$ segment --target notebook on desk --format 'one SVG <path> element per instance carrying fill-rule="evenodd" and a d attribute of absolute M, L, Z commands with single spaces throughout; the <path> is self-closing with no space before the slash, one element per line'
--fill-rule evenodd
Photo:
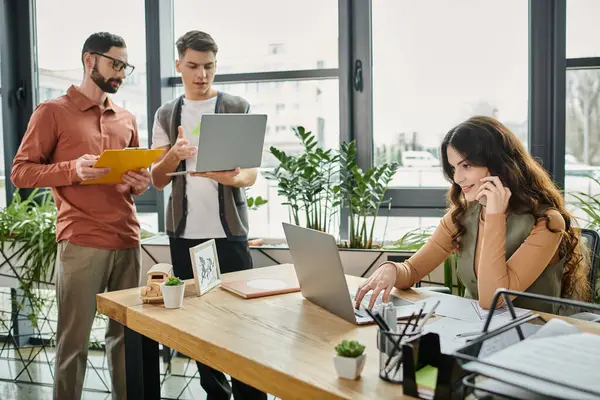
<path fill-rule="evenodd" d="M 268 296 L 280 294 L 291 293 L 300 291 L 300 287 L 295 275 L 283 278 L 265 278 L 242 280 L 222 282 L 221 288 L 231 292 L 241 297 L 248 299 Z"/>

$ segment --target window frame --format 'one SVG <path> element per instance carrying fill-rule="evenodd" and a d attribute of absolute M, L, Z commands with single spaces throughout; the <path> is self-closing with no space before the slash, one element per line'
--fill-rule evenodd
<path fill-rule="evenodd" d="M 564 186 L 566 68 L 600 67 L 600 57 L 566 60 L 565 50 L 566 36 L 566 4 L 564 0 L 529 0 L 529 20 L 528 37 L 522 40 L 529 40 L 529 150 L 545 167 L 560 186 Z M 219 83 L 331 79 L 339 79 L 339 114 L 340 142 L 356 139 L 358 164 L 363 170 L 372 166 L 373 152 L 372 1 L 338 0 L 338 68 L 328 69 L 275 71 L 217 75 L 215 81 Z M 33 111 L 37 91 L 35 71 L 35 0 L 2 2 L 0 8 L 0 48 L 2 52 L 2 95 L 7 203 L 11 201 L 14 188 L 9 179 L 12 162 Z M 145 0 L 148 115 L 147 126 L 151 129 L 156 111 L 164 102 L 174 97 L 175 86 L 182 81 L 174 72 L 173 4 L 175 0 Z M 393 216 L 440 216 L 446 208 L 446 189 L 426 188 L 392 188 L 387 192 L 392 199 Z M 164 194 L 153 189 L 135 199 L 139 212 L 158 212 L 159 230 L 164 231 Z M 340 233 L 347 235 L 347 218 L 342 218 Z M 361 63 L 361 69 L 356 68 L 358 59 Z"/>

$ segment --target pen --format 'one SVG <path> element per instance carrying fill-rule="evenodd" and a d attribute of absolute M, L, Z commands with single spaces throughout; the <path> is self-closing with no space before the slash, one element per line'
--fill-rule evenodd
<path fill-rule="evenodd" d="M 430 317 L 431 317 L 436 309 L 440 303 L 439 299 L 436 303 L 430 310 L 423 319 L 421 325 L 423 328 Z"/>
<path fill-rule="evenodd" d="M 482 332 L 480 331 L 476 331 L 474 332 L 466 332 L 457 334 L 456 337 L 465 337 L 474 336 L 482 334 Z"/>
<path fill-rule="evenodd" d="M 389 367 L 391 360 L 395 358 L 397 352 L 400 352 L 402 355 L 401 342 L 407 331 L 407 330 L 411 323 L 412 318 L 414 317 L 414 313 L 412 313 L 403 330 L 400 336 L 397 341 L 391 340 L 394 347 L 392 350 L 392 353 L 387 360 L 384 368 L 387 372 L 388 365 Z"/>
<path fill-rule="evenodd" d="M 422 315 L 425 305 L 425 303 L 424 302 L 420 310 L 414 323 L 413 330 L 414 331 L 416 330 L 418 322 Z"/>
<path fill-rule="evenodd" d="M 389 331 L 389 328 L 386 323 L 381 317 L 379 314 L 374 314 L 367 308 L 365 308 L 365 310 L 370 317 L 374 320 L 381 330 L 385 331 Z"/>

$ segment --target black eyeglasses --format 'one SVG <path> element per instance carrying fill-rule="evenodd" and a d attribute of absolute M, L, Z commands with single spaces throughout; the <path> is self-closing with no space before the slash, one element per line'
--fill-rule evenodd
<path fill-rule="evenodd" d="M 125 70 L 126 77 L 127 76 L 128 76 L 132 73 L 135 68 L 134 66 L 127 63 L 102 53 L 96 52 L 91 52 L 90 54 L 98 55 L 106 58 L 112 61 L 112 67 L 115 71 L 119 72 L 123 70 Z"/>

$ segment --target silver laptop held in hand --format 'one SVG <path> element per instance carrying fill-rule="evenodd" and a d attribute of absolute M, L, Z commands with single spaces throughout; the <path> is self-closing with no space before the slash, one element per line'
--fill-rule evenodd
<path fill-rule="evenodd" d="M 261 166 L 267 119 L 267 114 L 246 114 L 220 113 L 218 114 L 205 114 L 201 115 L 200 130 L 197 146 L 197 157 L 195 171 L 180 171 L 166 174 L 170 176 L 181 175 L 197 172 L 229 171 L 238 168 L 257 168 Z"/>
<path fill-rule="evenodd" d="M 367 324 L 375 322 L 364 310 L 364 306 L 368 306 L 371 292 L 362 300 L 360 309 L 355 308 L 354 295 L 349 290 L 341 261 L 337 244 L 333 236 L 322 232 L 286 223 L 282 223 L 303 297 L 315 304 L 348 321 L 355 324 Z M 398 307 L 415 304 L 392 294 L 389 301 Z M 381 303 L 382 292 L 376 301 L 375 310 Z"/>

